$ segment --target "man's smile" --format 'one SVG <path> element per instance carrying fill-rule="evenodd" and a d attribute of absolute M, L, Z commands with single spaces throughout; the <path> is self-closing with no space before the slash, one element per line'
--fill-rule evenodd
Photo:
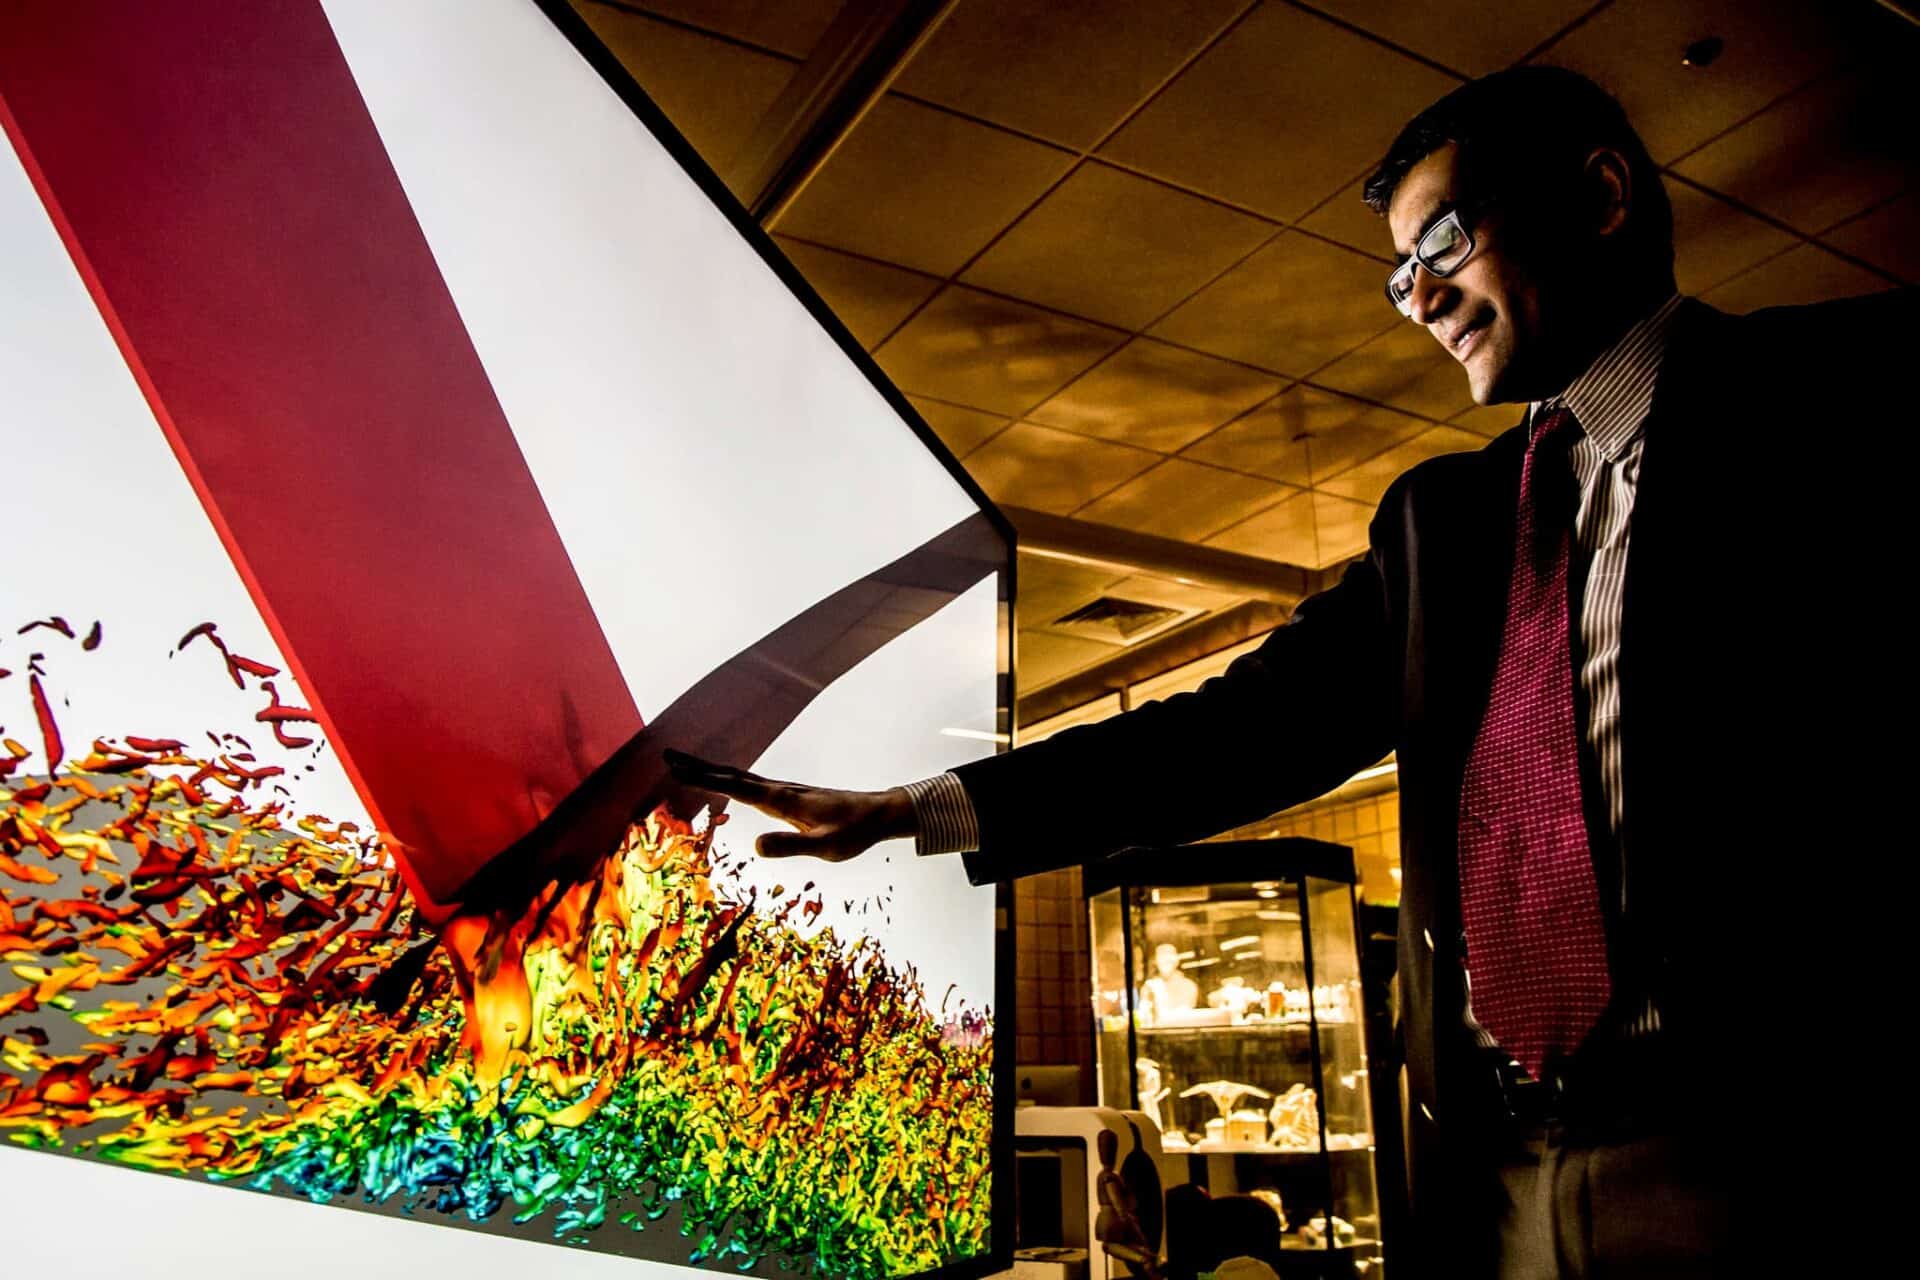
<path fill-rule="evenodd" d="M 1436 335 L 1451 354 L 1459 361 L 1464 363 L 1468 355 L 1478 344 L 1478 338 L 1491 324 L 1494 317 L 1491 306 L 1483 306 L 1470 317 L 1447 331 Z"/>

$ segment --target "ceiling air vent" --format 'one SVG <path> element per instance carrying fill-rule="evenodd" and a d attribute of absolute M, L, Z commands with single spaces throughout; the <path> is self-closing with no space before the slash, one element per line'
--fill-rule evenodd
<path fill-rule="evenodd" d="M 1103 596 L 1054 620 L 1047 630 L 1118 646 L 1130 645 L 1164 631 L 1201 611 L 1131 600 L 1113 596 Z"/>

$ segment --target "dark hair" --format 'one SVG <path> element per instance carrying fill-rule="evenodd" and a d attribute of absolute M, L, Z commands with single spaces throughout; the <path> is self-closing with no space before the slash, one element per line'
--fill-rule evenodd
<path fill-rule="evenodd" d="M 1550 200 L 1571 188 L 1592 148 L 1605 146 L 1619 151 L 1627 160 L 1633 204 L 1620 244 L 1633 257 L 1670 276 L 1673 262 L 1672 209 L 1659 172 L 1617 101 L 1592 81 L 1563 67 L 1529 66 L 1504 70 L 1466 83 L 1422 111 L 1404 127 L 1363 187 L 1363 199 L 1376 214 L 1384 214 L 1396 189 L 1414 165 L 1448 144 L 1457 146 L 1463 189 L 1473 197 L 1522 204 L 1533 198 Z"/>

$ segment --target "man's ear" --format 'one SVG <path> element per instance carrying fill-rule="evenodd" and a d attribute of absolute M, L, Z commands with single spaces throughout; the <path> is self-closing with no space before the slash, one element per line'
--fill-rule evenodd
<path fill-rule="evenodd" d="M 1593 149 L 1585 162 L 1582 178 L 1582 202 L 1585 206 L 1587 225 L 1602 239 L 1615 235 L 1628 219 L 1633 203 L 1632 175 L 1627 159 L 1620 151 L 1610 147 Z"/>

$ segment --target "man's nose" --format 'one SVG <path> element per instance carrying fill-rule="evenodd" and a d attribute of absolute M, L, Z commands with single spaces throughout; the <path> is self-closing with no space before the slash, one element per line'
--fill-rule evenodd
<path fill-rule="evenodd" d="M 1425 326 L 1446 315 L 1457 303 L 1460 294 L 1448 279 L 1435 276 L 1424 267 L 1416 265 L 1414 272 L 1413 289 L 1410 299 L 1410 317 L 1414 322 Z"/>

